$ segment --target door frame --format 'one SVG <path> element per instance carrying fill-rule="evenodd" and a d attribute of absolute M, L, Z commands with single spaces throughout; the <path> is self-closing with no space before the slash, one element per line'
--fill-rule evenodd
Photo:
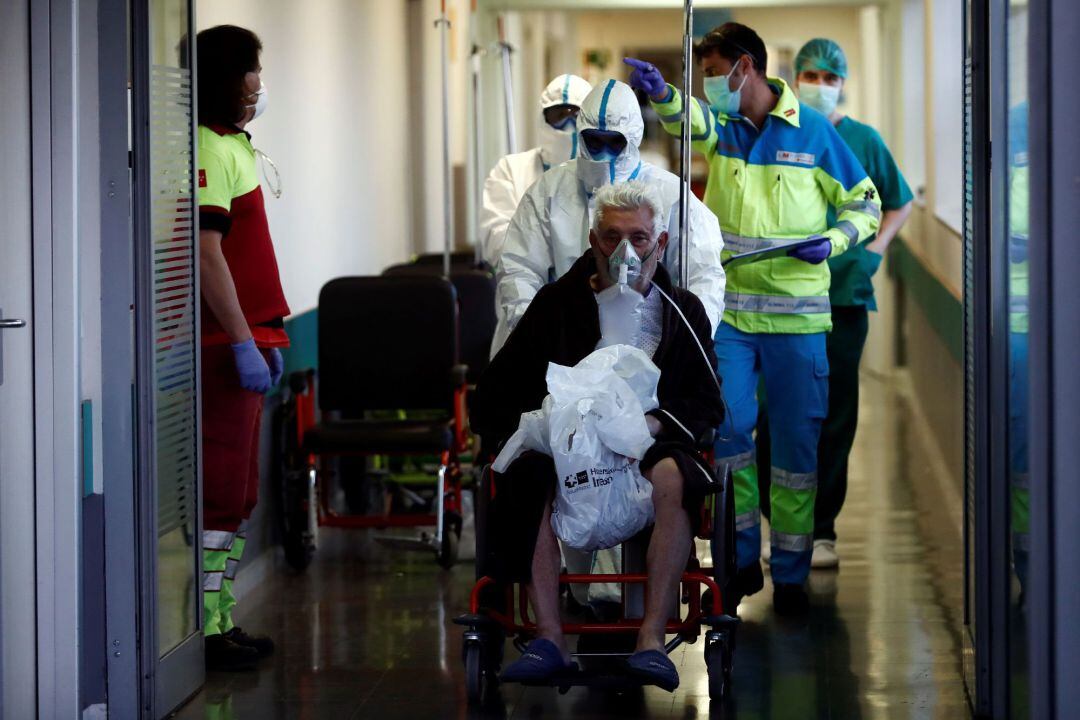
<path fill-rule="evenodd" d="M 78 45 L 76 37 L 77 3 L 73 0 L 51 0 L 47 2 L 30 2 L 31 126 L 33 289 L 35 525 L 36 578 L 37 690 L 39 717 L 78 717 L 81 713 L 79 690 L 79 654 L 71 650 L 75 638 L 80 637 L 81 501 L 80 353 L 78 280 L 79 236 L 77 221 L 78 117 Z"/>
<path fill-rule="evenodd" d="M 1029 245 L 1029 273 L 1040 281 L 1029 284 L 1030 335 L 1030 497 L 1029 631 L 1031 715 L 1037 718 L 1070 718 L 1080 702 L 1080 685 L 1074 681 L 1076 663 L 1080 661 L 1080 620 L 1074 610 L 1080 578 L 1074 547 L 1080 522 L 1080 484 L 1075 482 L 1080 450 L 1075 440 L 1080 421 L 1080 386 L 1075 369 L 1075 356 L 1080 349 L 1080 296 L 1075 279 L 1080 271 L 1080 249 L 1075 240 L 1075 228 L 1080 222 L 1080 207 L 1076 201 L 1075 168 L 1080 161 L 1080 145 L 1073 126 L 1080 107 L 1080 88 L 1066 81 L 1068 62 L 1076 63 L 1078 52 L 1073 33 L 1080 22 L 1080 7 L 1070 0 L 1033 0 L 1029 6 L 1030 188 L 1030 237 L 1043 240 Z"/>
<path fill-rule="evenodd" d="M 150 0 L 130 0 L 132 162 L 131 166 L 133 254 L 133 294 L 136 311 L 133 319 L 135 380 L 133 398 L 136 419 L 134 461 L 136 481 L 134 499 L 136 545 L 140 550 L 135 559 L 138 587 L 140 672 L 138 676 L 144 717 L 156 720 L 170 713 L 200 689 L 205 679 L 201 573 L 196 572 L 196 629 L 179 645 L 162 656 L 158 643 L 158 486 L 156 464 L 154 364 L 153 349 L 155 334 L 153 283 L 151 162 L 151 29 L 154 19 Z M 199 333 L 198 214 L 194 205 L 195 187 L 192 179 L 193 286 L 195 301 L 193 332 L 196 344 L 194 356 L 196 433 L 201 426 L 201 405 L 199 387 L 201 356 L 197 349 Z M 195 42 L 195 0 L 182 0 L 187 4 L 188 54 L 191 77 L 191 179 L 198 177 Z M 191 549 L 201 566 L 202 541 L 202 442 L 197 439 L 194 530 Z"/>

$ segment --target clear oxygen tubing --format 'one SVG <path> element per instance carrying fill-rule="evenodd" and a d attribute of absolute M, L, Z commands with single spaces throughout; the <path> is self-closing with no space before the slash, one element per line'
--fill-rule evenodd
<path fill-rule="evenodd" d="M 449 279 L 453 228 L 452 181 L 450 159 L 449 72 L 448 37 L 450 22 L 446 12 L 446 0 L 442 0 L 440 17 L 434 24 L 440 31 L 442 98 L 442 138 L 443 142 L 442 153 L 444 184 L 444 243 L 443 274 Z"/>
<path fill-rule="evenodd" d="M 693 18 L 693 0 L 684 0 L 683 87 L 682 91 L 683 111 L 683 119 L 681 135 L 680 162 L 679 243 L 679 286 L 686 289 L 689 284 L 689 257 L 691 242 L 689 235 L 690 229 L 688 220 L 691 195 L 690 177 L 691 165 L 691 135 L 690 108 L 692 84 Z"/>
<path fill-rule="evenodd" d="M 706 352 L 698 337 L 679 306 L 659 287 L 657 283 L 653 282 L 650 286 L 659 292 L 662 297 L 671 305 L 687 328 L 699 351 L 720 394 L 725 418 L 729 418 L 729 410 L 724 396 L 723 389 L 716 370 L 710 363 Z M 730 438 L 720 435 L 718 439 L 725 440 L 729 440 Z"/>
<path fill-rule="evenodd" d="M 497 18 L 498 35 L 499 39 L 497 45 L 499 51 L 501 55 L 507 142 L 507 154 L 517 153 L 516 129 L 513 100 L 513 90 L 511 70 L 511 54 L 513 50 L 512 46 L 506 42 L 505 36 L 504 17 L 500 14 Z"/>

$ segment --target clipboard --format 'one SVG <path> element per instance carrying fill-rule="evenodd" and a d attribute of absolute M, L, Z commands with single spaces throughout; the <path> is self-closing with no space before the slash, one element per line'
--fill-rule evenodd
<path fill-rule="evenodd" d="M 821 236 L 800 240 L 795 240 L 783 244 L 733 255 L 727 259 L 722 261 L 722 266 L 726 270 L 748 264 L 787 256 L 791 249 L 817 244 L 826 238 Z"/>

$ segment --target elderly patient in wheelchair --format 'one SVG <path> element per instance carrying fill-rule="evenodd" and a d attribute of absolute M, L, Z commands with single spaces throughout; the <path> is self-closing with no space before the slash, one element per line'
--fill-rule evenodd
<path fill-rule="evenodd" d="M 691 549 L 704 498 L 716 489 L 716 479 L 696 449 L 697 439 L 722 422 L 723 409 L 710 324 L 699 298 L 675 286 L 662 262 L 668 242 L 663 204 L 653 188 L 637 180 L 601 188 L 595 196 L 595 220 L 589 234 L 589 248 L 563 277 L 541 289 L 508 340 L 480 380 L 471 413 L 472 426 L 488 442 L 503 443 L 518 426 L 521 414 L 539 409 L 548 393 L 546 375 L 550 362 L 571 367 L 598 349 L 621 343 L 635 347 L 650 357 L 660 371 L 656 395 L 660 406 L 646 414 L 646 424 L 655 441 L 638 463 L 641 475 L 651 484 L 655 519 L 646 555 L 647 588 L 644 615 L 627 670 L 644 682 L 673 690 L 679 685 L 678 672 L 664 650 L 665 628 Z M 554 460 L 544 453 L 526 452 L 499 475 L 490 515 L 488 551 L 481 561 L 487 574 L 504 583 L 524 583 L 536 622 L 536 635 L 520 658 L 504 668 L 503 681 L 543 683 L 577 671 L 563 634 L 559 600 L 560 549 L 551 521 L 557 478 Z"/>

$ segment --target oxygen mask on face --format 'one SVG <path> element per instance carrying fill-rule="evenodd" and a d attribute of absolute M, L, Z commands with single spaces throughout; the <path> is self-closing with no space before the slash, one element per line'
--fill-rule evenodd
<path fill-rule="evenodd" d="M 643 261 L 638 256 L 628 238 L 623 238 L 614 251 L 608 258 L 608 269 L 609 277 L 615 282 L 621 285 L 633 285 L 640 279 Z"/>

